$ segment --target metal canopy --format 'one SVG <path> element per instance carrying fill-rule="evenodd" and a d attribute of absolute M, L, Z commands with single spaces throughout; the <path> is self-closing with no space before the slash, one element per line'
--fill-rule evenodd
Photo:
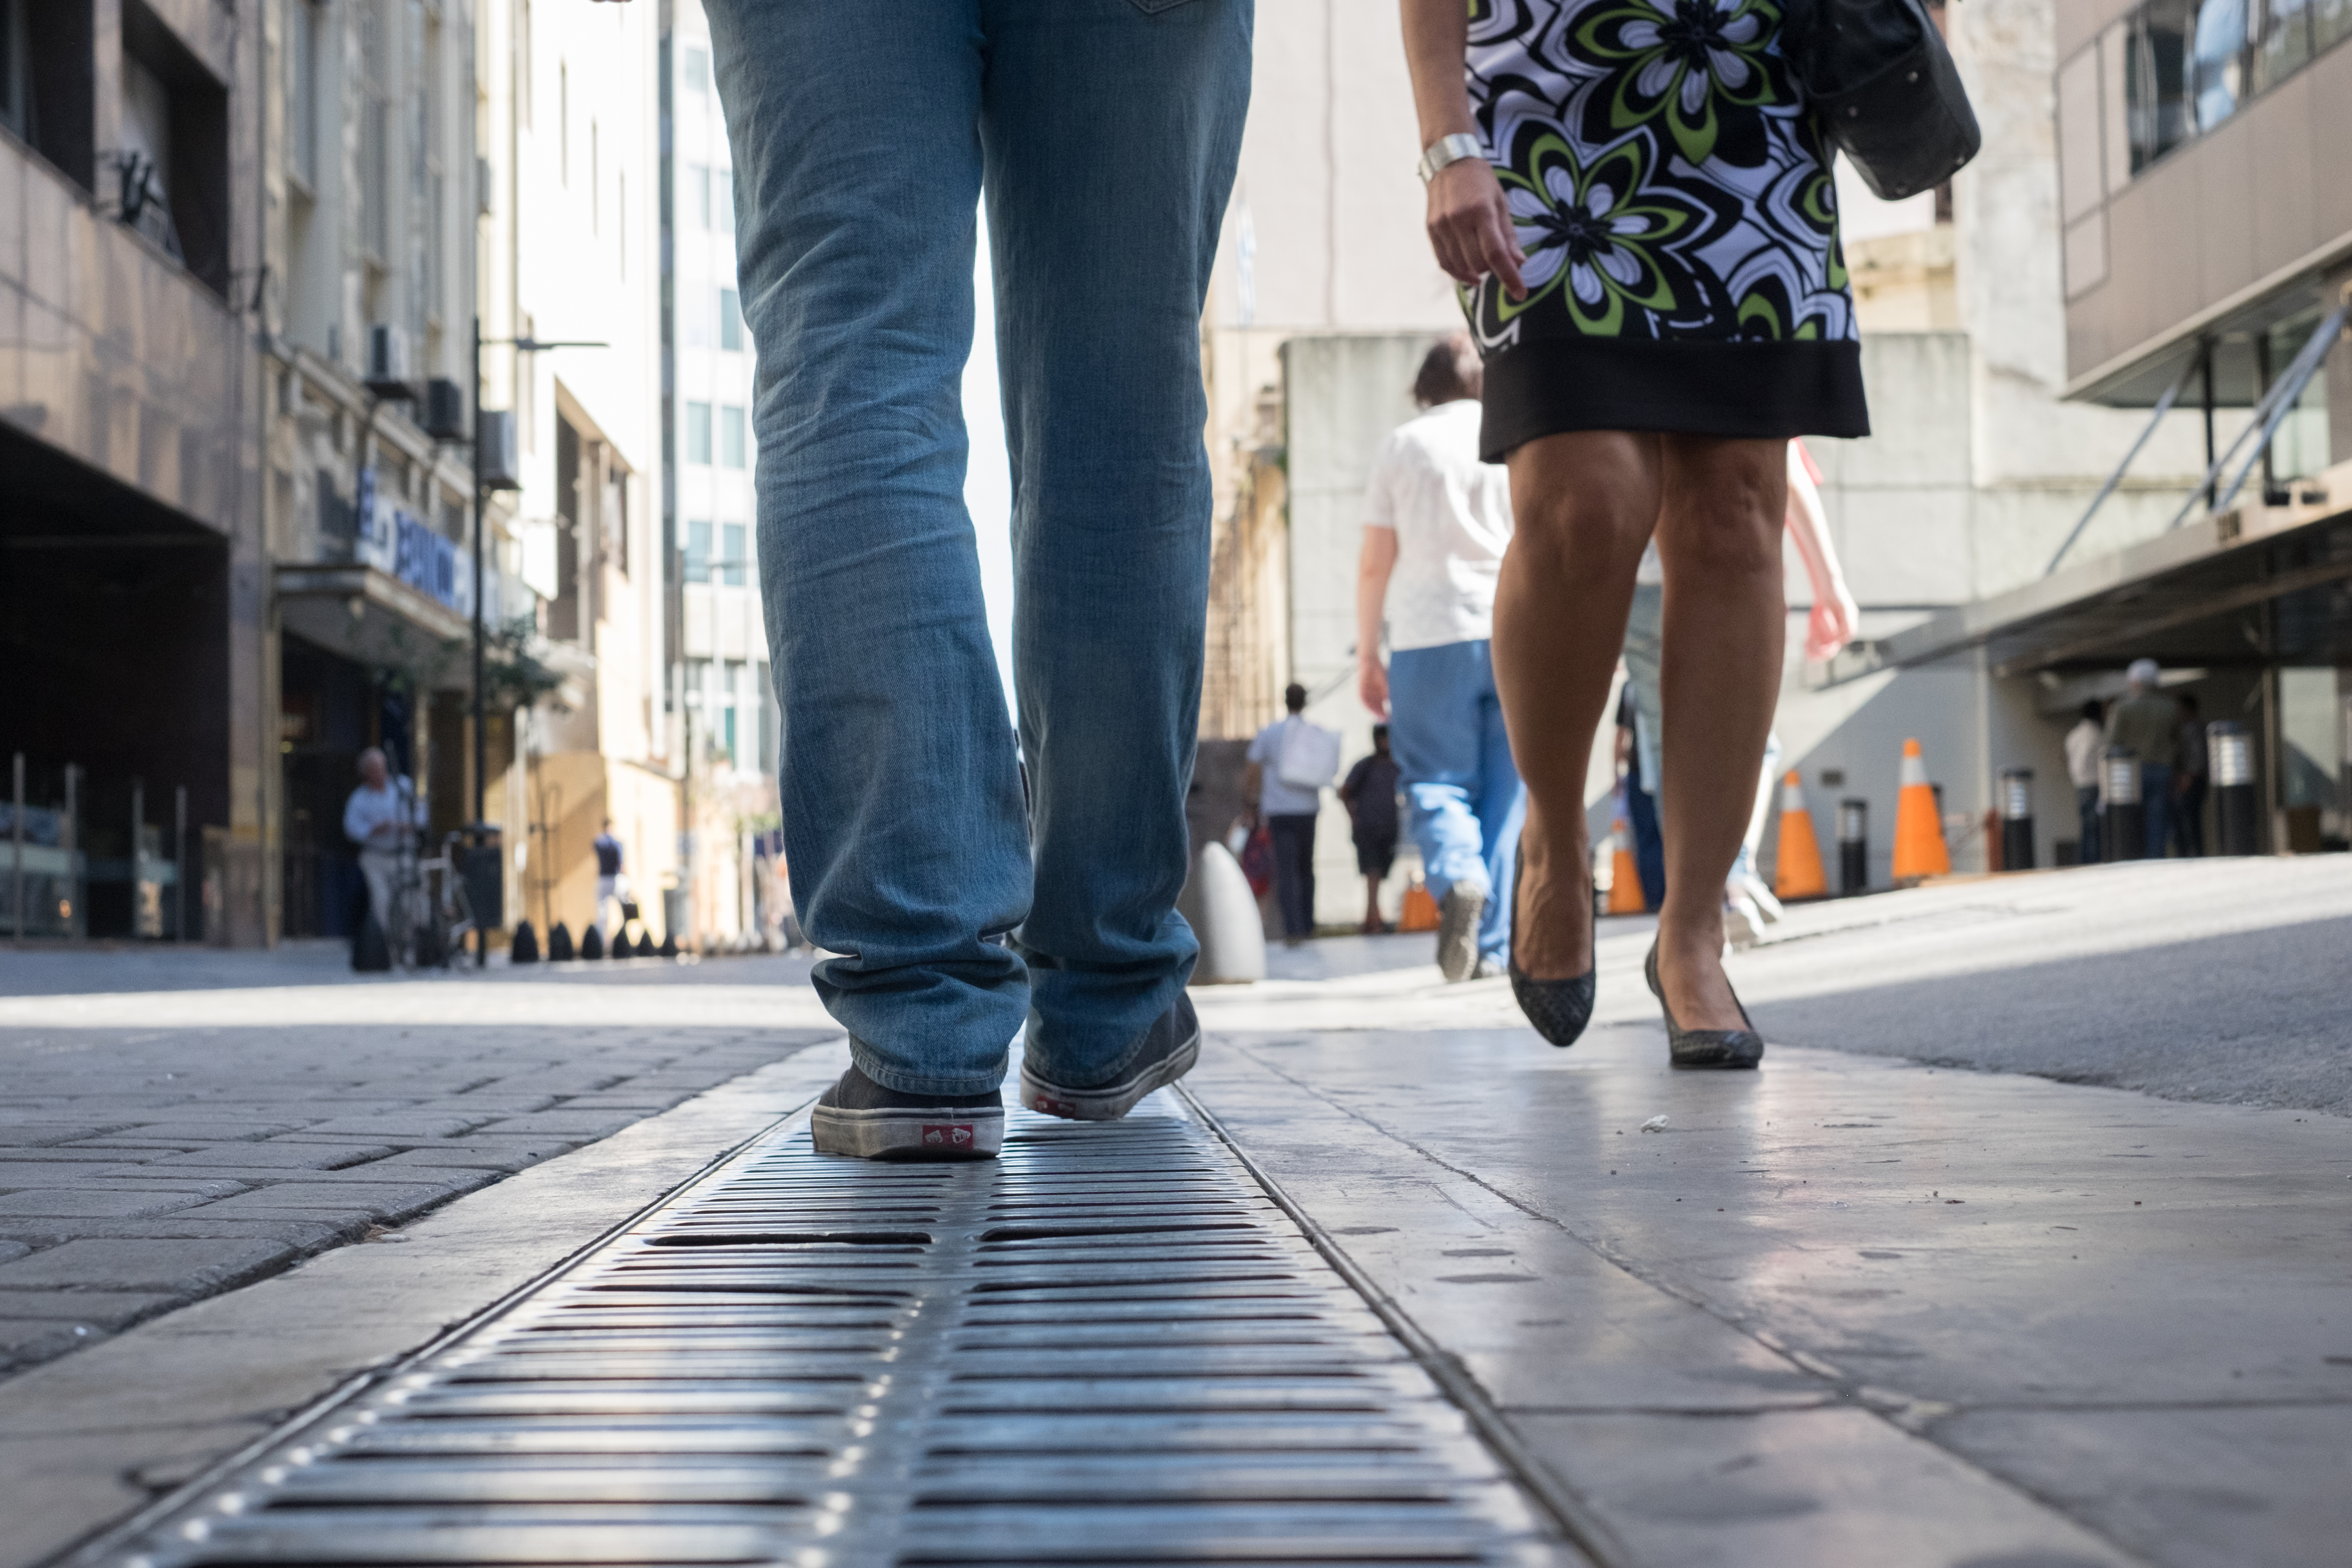
<path fill-rule="evenodd" d="M 2339 467 L 2321 479 L 2294 485 L 2294 506 L 2269 507 L 2249 503 L 1995 597 L 1942 611 L 1893 636 L 1850 649 L 1833 660 L 1819 685 L 1832 685 L 1880 670 L 1924 664 L 1981 648 L 1992 673 L 2000 676 L 2114 668 L 2143 655 L 2177 667 L 2352 663 L 2352 468 Z"/>

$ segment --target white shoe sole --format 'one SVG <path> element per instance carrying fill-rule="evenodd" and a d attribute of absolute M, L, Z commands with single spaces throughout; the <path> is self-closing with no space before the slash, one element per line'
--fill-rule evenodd
<path fill-rule="evenodd" d="M 1478 959 L 1478 931 L 1486 894 L 1475 887 L 1451 887 L 1441 905 L 1441 923 L 1438 939 L 1438 965 L 1444 980 L 1457 983 L 1471 977 Z"/>
<path fill-rule="evenodd" d="M 991 1110 L 953 1107 L 921 1107 L 852 1110 L 819 1105 L 811 1115 L 812 1139 L 818 1153 L 882 1160 L 959 1160 L 995 1158 L 1001 1151 L 1005 1120 L 1002 1107 Z"/>
<path fill-rule="evenodd" d="M 1074 1089 L 1057 1085 L 1034 1075 L 1024 1061 L 1021 1087 L 1021 1103 L 1032 1111 L 1066 1119 L 1087 1121 L 1114 1121 L 1123 1117 L 1148 1094 L 1183 1077 L 1196 1063 L 1202 1034 L 1197 1026 L 1191 1036 L 1168 1054 L 1118 1083 L 1085 1089 Z"/>

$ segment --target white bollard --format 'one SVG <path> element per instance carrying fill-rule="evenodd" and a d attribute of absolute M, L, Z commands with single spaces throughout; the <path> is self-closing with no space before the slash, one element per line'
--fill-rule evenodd
<path fill-rule="evenodd" d="M 1247 983 L 1265 978 L 1265 950 L 1263 921 L 1246 876 L 1230 851 L 1221 842 L 1210 841 L 1198 851 L 1177 908 L 1192 927 L 1202 949 L 1192 980 L 1193 985 Z"/>

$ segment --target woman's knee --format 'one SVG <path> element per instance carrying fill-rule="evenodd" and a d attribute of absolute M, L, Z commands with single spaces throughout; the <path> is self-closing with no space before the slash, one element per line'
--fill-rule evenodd
<path fill-rule="evenodd" d="M 1533 441 L 1508 455 L 1515 525 L 1513 551 L 1549 556 L 1573 556 L 1581 565 L 1622 556 L 1629 562 L 1637 559 L 1659 517 L 1659 498 L 1655 461 L 1640 438 L 1617 433 L 1576 433 Z"/>
<path fill-rule="evenodd" d="M 1778 576 L 1781 569 L 1781 535 L 1787 498 L 1784 443 L 1709 441 L 1673 455 L 1665 501 L 1658 526 L 1658 543 L 1670 576 L 1677 566 L 1715 575 L 1752 574 Z"/>

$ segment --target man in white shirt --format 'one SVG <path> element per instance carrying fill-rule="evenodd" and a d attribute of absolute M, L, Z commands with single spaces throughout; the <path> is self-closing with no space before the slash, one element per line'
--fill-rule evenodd
<path fill-rule="evenodd" d="M 1359 694 L 1368 709 L 1386 718 L 1430 892 L 1440 905 L 1439 965 L 1450 982 L 1501 971 L 1507 961 L 1513 855 L 1525 813 L 1525 793 L 1512 758 L 1494 680 L 1489 644 L 1496 576 L 1513 526 L 1506 468 L 1478 461 L 1483 366 L 1466 333 L 1456 333 L 1429 350 L 1412 390 L 1424 413 L 1393 431 L 1380 448 L 1368 486 L 1358 596 Z M 1391 656 L 1384 667 L 1380 653 L 1384 612 Z"/>
<path fill-rule="evenodd" d="M 2070 776 L 2077 796 L 2079 828 L 2077 864 L 2095 864 L 2103 859 L 2101 814 L 2102 794 L 2102 760 L 2106 743 L 2104 705 L 2095 698 L 2084 702 L 2078 723 L 2065 735 L 2063 745 Z"/>
<path fill-rule="evenodd" d="M 368 891 L 370 912 L 388 937 L 392 930 L 391 903 L 399 877 L 400 855 L 411 846 L 425 818 L 409 777 L 389 775 L 386 756 L 381 748 L 368 747 L 357 758 L 361 782 L 349 797 L 342 823 L 347 838 L 360 847 L 359 865 Z"/>
<path fill-rule="evenodd" d="M 1313 935 L 1315 894 L 1313 848 L 1321 789 L 1336 771 L 1339 737 L 1302 716 L 1308 695 L 1304 686 L 1293 682 L 1286 690 L 1286 716 L 1259 732 L 1246 753 L 1245 789 L 1255 790 L 1259 813 L 1270 831 L 1275 851 L 1276 891 L 1286 945 L 1297 946 Z"/>

